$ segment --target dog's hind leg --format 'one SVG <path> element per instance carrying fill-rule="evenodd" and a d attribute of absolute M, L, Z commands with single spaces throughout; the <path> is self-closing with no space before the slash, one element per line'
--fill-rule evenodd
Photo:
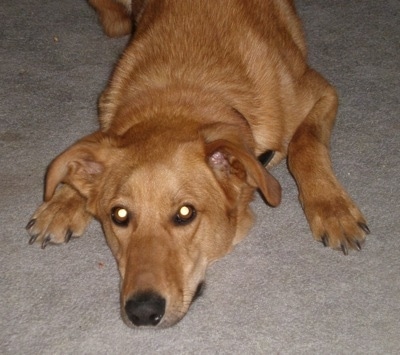
<path fill-rule="evenodd" d="M 338 102 L 335 89 L 326 82 L 317 72 L 309 70 L 304 77 L 308 90 L 316 95 L 316 102 L 310 112 L 297 129 L 289 145 L 288 154 L 288 162 L 289 168 L 297 183 L 299 190 L 299 196 L 301 203 L 315 239 L 320 241 L 326 246 L 341 250 L 347 255 L 349 248 L 360 250 L 365 237 L 369 232 L 365 219 L 357 207 L 337 180 L 332 169 L 329 151 L 330 136 L 336 116 Z"/>
<path fill-rule="evenodd" d="M 26 228 L 30 236 L 29 243 L 40 242 L 43 249 L 49 244 L 56 244 L 67 243 L 73 237 L 78 237 L 82 235 L 90 221 L 92 217 L 86 210 L 86 199 L 81 196 L 76 190 L 67 185 L 63 185 L 57 190 L 52 198 L 48 202 L 44 202 L 35 212 L 29 222 Z"/>

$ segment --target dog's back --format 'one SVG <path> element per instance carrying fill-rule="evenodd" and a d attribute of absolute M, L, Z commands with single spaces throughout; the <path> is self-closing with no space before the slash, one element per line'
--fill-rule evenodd
<path fill-rule="evenodd" d="M 195 98 L 208 95 L 221 98 L 230 106 L 240 112 L 254 129 L 257 155 L 270 148 L 277 152 L 275 162 L 284 156 L 287 147 L 281 142 L 288 142 L 300 120 L 311 107 L 314 101 L 302 96 L 305 91 L 298 87 L 298 80 L 307 69 L 305 45 L 301 25 L 291 1 L 249 0 L 226 0 L 223 7 L 219 1 L 147 1 L 139 11 L 136 3 L 137 28 L 131 41 L 116 69 L 111 84 L 103 94 L 100 104 L 100 121 L 104 131 L 116 126 L 120 130 L 124 104 L 129 102 L 131 112 L 133 104 L 139 105 L 144 93 L 150 86 L 154 94 L 156 88 L 162 89 L 163 96 L 168 91 L 193 92 Z M 298 114 L 299 107 L 305 112 Z M 152 104 L 157 105 L 155 97 Z M 118 124 L 112 125 L 117 118 Z"/>

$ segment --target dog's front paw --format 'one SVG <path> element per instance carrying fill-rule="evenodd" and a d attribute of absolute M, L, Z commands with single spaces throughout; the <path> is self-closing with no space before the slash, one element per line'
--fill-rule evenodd
<path fill-rule="evenodd" d="M 341 250 L 346 256 L 349 249 L 361 250 L 363 244 L 370 231 L 362 214 L 357 207 L 346 194 L 343 192 L 330 199 L 325 199 L 311 202 L 303 206 L 313 234 L 315 239 L 332 248 L 337 250 Z"/>
<path fill-rule="evenodd" d="M 85 210 L 85 200 L 78 193 L 67 186 L 63 186 L 56 193 L 50 201 L 44 203 L 37 209 L 28 223 L 26 228 L 30 236 L 29 245 L 36 242 L 41 243 L 42 250 L 49 244 L 59 244 L 69 242 L 72 237 L 78 237 L 82 235 L 92 216 Z"/>

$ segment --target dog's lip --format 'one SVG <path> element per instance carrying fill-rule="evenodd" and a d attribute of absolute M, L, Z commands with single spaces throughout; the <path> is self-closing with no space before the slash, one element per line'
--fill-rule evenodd
<path fill-rule="evenodd" d="M 168 328 L 176 324 L 182 320 L 189 310 L 188 308 L 185 313 L 180 316 L 172 321 L 167 318 L 163 318 L 161 321 L 155 328 L 161 329 Z M 193 295 L 190 305 L 191 305 L 200 297 L 201 297 L 206 287 L 206 284 L 204 280 L 203 280 L 198 283 L 196 290 Z"/>
<path fill-rule="evenodd" d="M 201 281 L 200 281 L 192 298 L 192 299 L 191 303 L 195 302 L 199 297 L 201 297 L 204 292 L 205 288 L 205 281 L 203 280 Z"/>

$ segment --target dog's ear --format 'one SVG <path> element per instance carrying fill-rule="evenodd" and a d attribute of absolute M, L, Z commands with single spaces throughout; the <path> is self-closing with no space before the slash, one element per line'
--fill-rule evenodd
<path fill-rule="evenodd" d="M 213 169 L 217 177 L 221 179 L 228 178 L 231 174 L 245 181 L 251 186 L 259 189 L 270 206 L 277 206 L 281 200 L 281 187 L 279 183 L 260 163 L 254 156 L 243 147 L 224 139 L 218 139 L 205 144 L 206 154 L 209 166 Z"/>
<path fill-rule="evenodd" d="M 105 169 L 104 156 L 101 160 L 102 143 L 104 145 L 107 140 L 103 139 L 104 133 L 97 132 L 84 138 L 73 145 L 54 159 L 48 168 L 46 175 L 46 182 L 45 187 L 44 200 L 47 201 L 51 199 L 57 187 L 61 183 L 65 183 L 70 185 L 80 193 L 83 197 L 89 197 L 90 193 L 94 186 L 101 176 Z"/>
<path fill-rule="evenodd" d="M 250 129 L 243 120 L 242 126 L 234 125 L 223 123 L 216 123 L 208 125 L 203 128 L 201 133 L 205 142 L 205 148 L 209 166 L 211 167 L 216 175 L 221 181 L 229 179 L 230 175 L 245 181 L 248 185 L 259 189 L 267 203 L 273 206 L 277 206 L 281 200 L 281 187 L 279 183 L 261 164 L 256 158 L 252 152 L 253 147 L 248 145 L 246 142 L 252 142 L 253 138 Z"/>

